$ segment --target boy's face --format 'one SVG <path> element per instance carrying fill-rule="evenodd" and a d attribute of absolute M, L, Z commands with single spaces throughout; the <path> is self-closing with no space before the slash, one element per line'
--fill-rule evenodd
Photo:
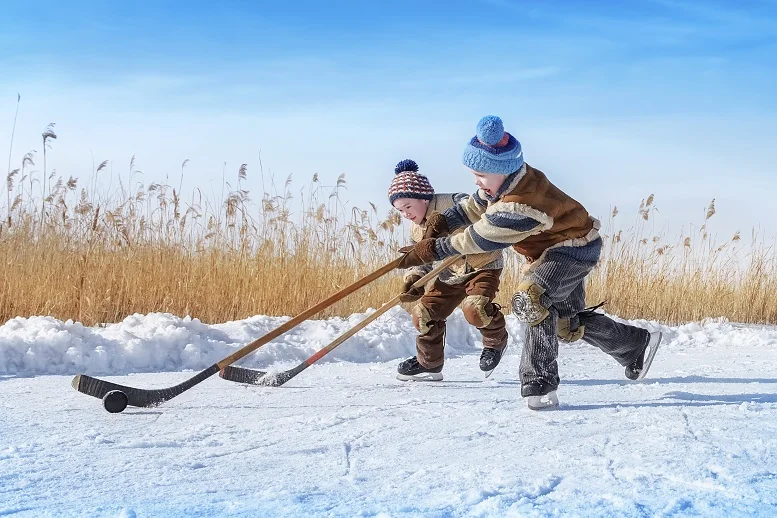
<path fill-rule="evenodd" d="M 475 184 L 489 196 L 494 196 L 504 182 L 507 177 L 505 175 L 479 172 L 474 170 L 471 170 L 475 178 Z"/>
<path fill-rule="evenodd" d="M 407 219 L 417 224 L 422 223 L 425 217 L 427 209 L 429 204 L 429 200 L 425 200 L 410 198 L 400 198 L 394 201 L 393 206 Z"/>

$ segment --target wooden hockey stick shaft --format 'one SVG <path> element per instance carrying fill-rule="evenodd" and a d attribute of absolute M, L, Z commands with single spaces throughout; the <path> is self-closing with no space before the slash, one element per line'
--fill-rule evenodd
<path fill-rule="evenodd" d="M 318 351 L 313 355 L 292 369 L 275 374 L 269 374 L 259 371 L 237 367 L 228 367 L 220 373 L 221 377 L 228 380 L 246 383 L 273 386 L 279 386 L 285 383 L 316 362 L 392 308 L 400 303 L 401 293 L 383 305 L 360 322 L 339 336 L 329 344 Z M 447 259 L 412 285 L 413 288 L 419 288 L 424 286 L 457 260 L 460 256 L 455 256 Z"/>

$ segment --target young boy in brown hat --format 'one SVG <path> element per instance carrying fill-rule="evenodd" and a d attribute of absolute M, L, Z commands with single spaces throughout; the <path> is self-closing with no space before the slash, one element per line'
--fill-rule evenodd
<path fill-rule="evenodd" d="M 473 173 L 479 191 L 429 220 L 428 224 L 439 232 L 465 230 L 445 237 L 423 239 L 407 252 L 399 268 L 413 267 L 459 254 L 465 255 L 491 252 L 510 247 L 527 259 L 525 274 L 512 300 L 513 312 L 526 326 L 520 369 L 521 395 L 528 399 L 529 408 L 536 409 L 558 406 L 556 391 L 560 381 L 557 362 L 559 337 L 566 341 L 583 340 L 599 348 L 624 366 L 626 377 L 633 380 L 642 379 L 647 373 L 661 340 L 661 333 L 619 323 L 600 313 L 585 310 L 584 279 L 597 263 L 602 250 L 602 240 L 598 232 L 599 222 L 590 216 L 584 207 L 552 184 L 542 172 L 525 163 L 520 143 L 504 129 L 501 119 L 488 115 L 478 123 L 477 133 L 466 146 L 462 161 Z"/>
<path fill-rule="evenodd" d="M 411 308 L 412 321 L 419 332 L 416 342 L 417 355 L 400 363 L 397 378 L 404 381 L 411 380 L 442 381 L 446 320 L 461 303 L 465 319 L 482 333 L 483 349 L 480 360 L 480 367 L 488 377 L 499 362 L 507 343 L 505 320 L 499 306 L 492 302 L 498 290 L 503 264 L 501 250 L 469 255 L 444 271 L 425 289 L 410 290 L 410 286 L 431 270 L 432 265 L 417 265 L 405 272 L 403 303 L 419 302 Z M 435 233 L 428 225 L 429 217 L 454 206 L 467 198 L 467 194 L 436 194 L 426 176 L 420 174 L 417 163 L 409 159 L 398 162 L 389 191 L 389 201 L 410 223 L 411 240 L 416 243 Z"/>

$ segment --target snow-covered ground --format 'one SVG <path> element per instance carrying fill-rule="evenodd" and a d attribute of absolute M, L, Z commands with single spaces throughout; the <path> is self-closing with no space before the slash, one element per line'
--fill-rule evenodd
<path fill-rule="evenodd" d="M 412 354 L 414 333 L 407 315 L 396 308 L 282 388 L 246 387 L 213 377 L 162 406 L 108 415 L 97 401 L 70 388 L 71 375 L 81 372 L 140 387 L 164 387 L 180 382 L 284 321 L 265 317 L 211 326 L 167 315 L 137 315 L 105 328 L 89 328 L 48 318 L 15 319 L 0 327 L 0 516 L 729 516 L 777 516 L 777 328 L 714 323 L 664 327 L 665 340 L 645 383 L 628 382 L 621 367 L 597 349 L 581 343 L 561 347 L 561 409 L 545 412 L 528 411 L 519 396 L 518 363 L 521 347 L 519 324 L 508 317 L 512 343 L 508 354 L 490 380 L 484 381 L 478 368 L 479 338 L 458 312 L 450 319 L 445 377 L 442 383 L 403 383 L 393 379 L 397 360 Z M 364 316 L 308 322 L 244 360 L 244 366 L 286 368 L 296 364 Z"/>

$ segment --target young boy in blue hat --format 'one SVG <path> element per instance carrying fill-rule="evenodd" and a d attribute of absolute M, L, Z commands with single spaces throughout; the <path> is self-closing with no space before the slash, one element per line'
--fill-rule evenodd
<path fill-rule="evenodd" d="M 400 268 L 412 267 L 459 254 L 485 253 L 510 247 L 527 259 L 524 277 L 512 299 L 512 309 L 517 318 L 526 324 L 524 346 L 520 365 L 521 395 L 528 398 L 529 408 L 536 409 L 558 406 L 556 391 L 560 381 L 557 362 L 559 337 L 565 341 L 583 340 L 599 348 L 624 366 L 626 377 L 633 380 L 641 379 L 646 375 L 661 339 L 661 334 L 617 322 L 602 314 L 585 310 L 584 279 L 597 263 L 602 249 L 602 240 L 598 232 L 599 222 L 590 216 L 584 207 L 552 184 L 542 172 L 525 163 L 520 142 L 504 130 L 502 119 L 488 115 L 477 124 L 477 133 L 465 147 L 463 162 L 471 171 L 479 188 L 475 194 L 429 221 L 441 233 L 452 232 L 464 227 L 465 231 L 443 237 L 424 239 L 407 250 Z"/>
<path fill-rule="evenodd" d="M 498 364 L 507 343 L 508 336 L 505 327 L 505 320 L 499 306 L 493 302 L 498 290 L 503 267 L 502 250 L 469 255 L 443 271 L 426 289 L 409 289 L 415 282 L 431 270 L 432 265 L 420 265 L 409 269 L 404 276 L 404 293 L 400 300 L 408 304 L 415 303 L 410 310 L 414 324 L 419 332 L 416 341 L 417 355 L 400 363 L 397 378 L 404 381 L 413 380 L 442 381 L 446 320 L 460 304 L 466 320 L 480 331 L 483 340 L 480 367 L 488 376 Z M 415 243 L 437 232 L 428 224 L 432 216 L 452 207 L 467 198 L 467 194 L 435 193 L 426 176 L 420 173 L 417 163 L 409 159 L 398 162 L 389 190 L 389 201 L 410 222 L 410 238 Z"/>

